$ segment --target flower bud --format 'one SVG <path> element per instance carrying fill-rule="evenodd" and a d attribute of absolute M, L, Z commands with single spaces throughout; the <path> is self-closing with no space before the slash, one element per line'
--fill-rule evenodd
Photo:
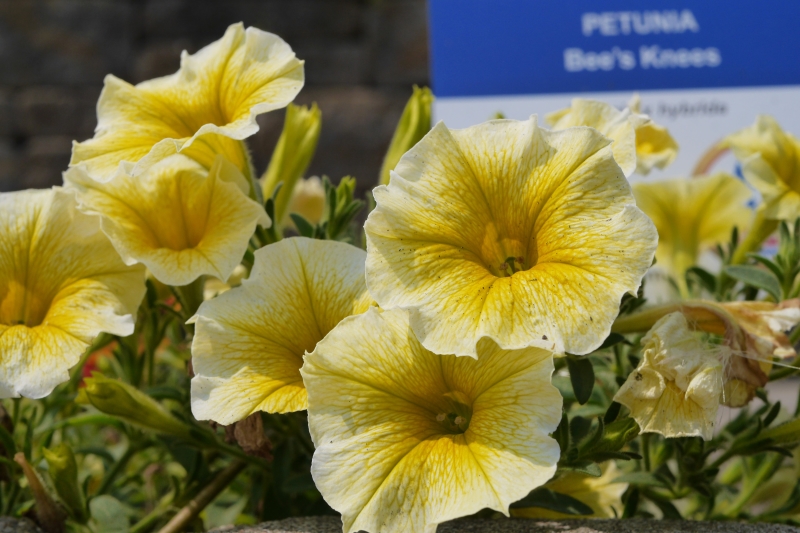
<path fill-rule="evenodd" d="M 421 88 L 414 86 L 413 93 L 404 110 L 394 134 L 384 159 L 380 174 L 380 184 L 385 185 L 389 183 L 390 173 L 396 166 L 401 157 L 421 139 L 426 135 L 431 128 L 431 108 L 434 97 L 429 88 L 425 87 Z"/>
<path fill-rule="evenodd" d="M 149 396 L 133 387 L 118 380 L 106 378 L 96 373 L 90 378 L 86 379 L 85 396 L 89 403 L 102 412 L 119 418 L 128 423 L 147 429 L 181 438 L 189 438 L 190 428 L 172 415 L 163 407 Z"/>
<path fill-rule="evenodd" d="M 58 495 L 74 520 L 80 523 L 86 523 L 88 519 L 83 491 L 78 481 L 78 471 L 76 462 L 72 451 L 68 445 L 63 443 L 53 448 L 42 450 L 44 457 L 48 464 L 51 479 Z"/>
<path fill-rule="evenodd" d="M 287 108 L 283 130 L 273 153 L 267 169 L 261 180 L 264 199 L 270 198 L 279 183 L 283 184 L 276 198 L 275 213 L 275 221 L 279 222 L 283 219 L 297 181 L 305 172 L 315 152 L 321 129 L 321 112 L 315 103 L 311 108 L 289 104 Z"/>

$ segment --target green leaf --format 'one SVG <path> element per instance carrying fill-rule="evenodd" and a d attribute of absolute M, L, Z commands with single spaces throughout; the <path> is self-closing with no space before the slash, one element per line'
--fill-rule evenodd
<path fill-rule="evenodd" d="M 511 504 L 510 508 L 521 508 L 538 507 L 565 514 L 580 516 L 588 516 L 594 514 L 593 509 L 581 501 L 566 495 L 558 493 L 544 487 L 540 487 L 529 493 L 526 497 L 519 501 Z"/>
<path fill-rule="evenodd" d="M 634 488 L 634 489 L 630 491 L 626 500 L 622 516 L 622 518 L 632 518 L 636 513 L 638 509 L 639 496 L 640 492 L 638 488 Z"/>
<path fill-rule="evenodd" d="M 300 235 L 304 237 L 313 238 L 314 236 L 315 230 L 314 226 L 301 215 L 296 213 L 291 213 L 290 216 L 292 220 L 297 228 Z"/>
<path fill-rule="evenodd" d="M 779 279 L 783 277 L 783 273 L 781 268 L 774 262 L 767 258 L 756 254 L 748 254 L 748 256 L 767 267 L 775 276 Z"/>
<path fill-rule="evenodd" d="M 125 507 L 117 499 L 107 495 L 101 495 L 91 500 L 89 506 L 91 517 L 91 528 L 94 533 L 124 533 L 128 532 L 130 526 Z"/>
<path fill-rule="evenodd" d="M 602 471 L 600 467 L 595 461 L 584 460 L 566 465 L 559 466 L 559 470 L 583 473 L 584 474 L 595 477 L 599 477 L 602 475 Z"/>
<path fill-rule="evenodd" d="M 600 350 L 611 347 L 619 343 L 630 344 L 622 334 L 612 332 L 603 342 L 597 350 Z"/>
<path fill-rule="evenodd" d="M 583 405 L 590 399 L 595 382 L 595 378 L 593 366 L 588 357 L 580 357 L 569 354 L 567 357 L 567 363 L 571 381 L 576 398 L 579 404 Z"/>
<path fill-rule="evenodd" d="M 588 434 L 591 428 L 591 420 L 580 416 L 573 416 L 570 421 L 569 429 L 572 442 L 576 444 L 583 440 Z"/>
<path fill-rule="evenodd" d="M 694 266 L 687 269 L 686 274 L 687 282 L 691 280 L 693 277 L 697 279 L 702 287 L 713 294 L 716 290 L 716 277 L 701 267 Z"/>
<path fill-rule="evenodd" d="M 618 419 L 611 423 L 606 425 L 602 438 L 592 442 L 590 446 L 586 446 L 582 451 L 582 455 L 586 455 L 609 452 L 616 452 L 620 450 L 631 440 L 638 436 L 639 432 L 639 426 L 631 417 Z"/>
<path fill-rule="evenodd" d="M 781 287 L 779 279 L 773 273 L 753 266 L 741 265 L 725 266 L 725 273 L 731 277 L 748 285 L 765 291 L 771 295 L 777 301 L 781 301 Z"/>
<path fill-rule="evenodd" d="M 768 427 L 775 419 L 778 415 L 780 410 L 781 404 L 780 400 L 774 404 L 767 415 L 764 419 L 764 428 Z"/>
<path fill-rule="evenodd" d="M 621 404 L 617 402 L 612 401 L 607 410 L 604 416 L 603 420 L 605 424 L 609 424 L 615 421 L 617 418 L 621 409 Z"/>
<path fill-rule="evenodd" d="M 566 454 L 570 446 L 570 436 L 569 421 L 566 413 L 562 411 L 562 417 L 558 426 L 552 436 L 556 440 L 559 445 L 562 455 Z"/>

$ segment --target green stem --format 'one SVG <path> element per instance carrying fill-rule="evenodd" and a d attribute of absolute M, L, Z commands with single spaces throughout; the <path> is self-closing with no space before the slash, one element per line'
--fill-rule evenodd
<path fill-rule="evenodd" d="M 219 474 L 213 481 L 202 490 L 167 523 L 158 533 L 179 533 L 198 516 L 200 512 L 214 500 L 238 475 L 248 465 L 243 461 L 236 460 L 223 470 Z"/>
<path fill-rule="evenodd" d="M 144 517 L 130 528 L 129 533 L 144 533 L 150 530 L 151 527 L 157 522 L 164 517 L 164 514 L 169 510 L 172 505 L 172 498 L 170 498 L 165 501 L 163 501 Z"/>
<path fill-rule="evenodd" d="M 738 516 L 757 490 L 762 486 L 764 482 L 772 476 L 778 469 L 784 460 L 784 456 L 775 452 L 774 454 L 763 462 L 755 473 L 753 477 L 743 483 L 742 489 L 736 499 L 725 513 L 727 517 L 734 518 Z"/>
<path fill-rule="evenodd" d="M 650 446 L 650 434 L 645 432 L 642 436 L 642 452 L 644 467 L 645 472 L 651 472 Z"/>
<path fill-rule="evenodd" d="M 759 209 L 756 213 L 754 221 L 750 231 L 736 249 L 731 259 L 730 264 L 734 265 L 743 264 L 747 259 L 749 253 L 759 250 L 764 241 L 778 228 L 778 221 L 765 218 L 764 209 Z"/>
<path fill-rule="evenodd" d="M 130 445 L 120 459 L 116 461 L 112 467 L 104 477 L 101 485 L 98 489 L 95 495 L 101 495 L 107 492 L 119 474 L 124 468 L 133 456 L 144 448 L 135 447 Z"/>

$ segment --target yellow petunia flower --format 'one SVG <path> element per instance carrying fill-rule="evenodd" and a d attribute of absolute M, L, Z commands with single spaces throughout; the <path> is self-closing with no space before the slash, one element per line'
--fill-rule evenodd
<path fill-rule="evenodd" d="M 438 523 L 489 508 L 508 514 L 508 506 L 551 478 L 560 454 L 558 444 L 547 435 L 556 429 L 561 416 L 562 397 L 550 382 L 554 366 L 551 352 L 537 348 L 505 351 L 488 339 L 480 340 L 477 359 L 435 355 L 422 347 L 410 330 L 408 313 L 399 309 L 384 312 L 376 308 L 344 320 L 307 356 L 301 372 L 308 391 L 310 432 L 316 447 L 311 470 L 316 485 L 327 502 L 342 515 L 344 533 L 363 531 L 434 533 Z"/>
<path fill-rule="evenodd" d="M 773 117 L 759 115 L 755 124 L 728 137 L 723 142 L 723 146 L 731 148 L 742 164 L 742 172 L 747 181 L 762 194 L 764 215 L 768 219 L 786 220 L 793 221 L 800 215 L 800 141 L 791 134 L 783 131 Z"/>
<path fill-rule="evenodd" d="M 192 347 L 194 377 L 191 383 L 192 412 L 197 419 L 210 419 L 226 425 L 240 420 L 255 412 L 283 413 L 305 409 L 307 404 L 306 391 L 299 371 L 305 352 L 313 350 L 319 341 L 345 317 L 364 312 L 372 303 L 364 282 L 365 252 L 345 243 L 296 237 L 283 240 L 256 251 L 254 267 L 249 278 L 238 287 L 202 304 L 193 320 L 197 324 Z"/>
<path fill-rule="evenodd" d="M 98 123 L 94 138 L 81 143 L 74 143 L 70 166 L 82 164 L 92 178 L 106 182 L 119 173 L 139 175 L 156 162 L 178 152 L 193 158 L 209 169 L 217 154 L 222 154 L 236 165 L 246 176 L 250 177 L 249 154 L 241 141 L 258 131 L 256 115 L 284 107 L 291 102 L 303 86 L 304 78 L 303 62 L 298 60 L 289 46 L 277 36 L 252 27 L 247 29 L 240 23 L 230 26 L 221 39 L 205 47 L 193 55 L 182 54 L 180 71 L 172 75 L 143 82 L 134 86 L 111 75 L 107 76 L 98 104 Z"/>
<path fill-rule="evenodd" d="M 579 126 L 588 126 L 596 129 L 613 140 L 612 149 L 615 159 L 628 177 L 635 172 L 646 175 L 654 168 L 665 169 L 677 156 L 678 146 L 665 127 L 654 123 L 650 117 L 639 112 L 639 101 L 636 96 L 625 110 L 621 111 L 609 104 L 603 102 L 578 98 L 573 99 L 571 107 L 548 114 L 545 120 L 556 130 Z"/>
<path fill-rule="evenodd" d="M 730 357 L 730 350 L 723 346 L 715 348 L 706 347 L 691 329 L 682 313 L 676 311 L 660 319 L 642 340 L 643 351 L 641 361 L 616 394 L 614 400 L 628 407 L 643 433 L 654 432 L 669 437 L 699 436 L 706 440 L 711 440 L 723 386 L 723 366 L 720 358 Z"/>
<path fill-rule="evenodd" d="M 101 215 L 101 226 L 126 264 L 143 263 L 157 280 L 169 285 L 178 286 L 187 285 L 202 275 L 210 275 L 226 280 L 241 260 L 257 224 L 268 226 L 270 221 L 263 208 L 247 196 L 248 182 L 237 168 L 219 155 L 209 172 L 192 160 L 181 155 L 175 155 L 156 164 L 140 177 L 122 175 L 107 183 L 95 181 L 80 166 L 65 172 L 64 180 L 67 187 L 76 189 L 80 209 L 87 214 Z"/>
<path fill-rule="evenodd" d="M 623 511 L 622 496 L 628 487 L 628 483 L 614 481 L 622 474 L 613 461 L 608 461 L 602 465 L 602 476 L 596 477 L 577 472 L 568 472 L 561 476 L 548 482 L 543 486 L 558 493 L 570 496 L 591 507 L 594 512 L 590 517 L 597 518 L 613 518 L 622 516 Z M 516 509 L 512 510 L 512 516 L 526 518 L 549 519 L 567 519 L 576 517 L 541 508 L 534 507 Z"/>
<path fill-rule="evenodd" d="M 679 178 L 657 182 L 633 184 L 633 191 L 637 204 L 654 222 L 659 234 L 658 248 L 656 252 L 657 264 L 665 269 L 676 281 L 685 297 L 688 293 L 685 278 L 686 269 L 697 264 L 699 255 L 704 249 L 729 240 L 734 225 L 742 231 L 747 231 L 754 213 L 743 204 L 751 197 L 750 189 L 742 182 L 724 172 L 709 176 L 702 176 L 689 179 Z"/>
<path fill-rule="evenodd" d="M 558 352 L 589 353 L 604 340 L 617 313 L 622 294 L 636 290 L 655 253 L 657 234 L 652 222 L 636 206 L 628 183 L 612 155 L 609 140 L 592 128 L 576 128 L 555 132 L 540 129 L 534 116 L 528 121 L 496 120 L 462 130 L 450 130 L 440 123 L 402 158 L 388 185 L 373 190 L 377 204 L 365 226 L 368 244 L 367 287 L 382 309 L 399 307 L 411 310 L 411 327 L 426 348 L 436 353 L 477 356 L 476 343 L 487 335 L 506 350 L 534 346 Z"/>
<path fill-rule="evenodd" d="M 73 194 L 58 188 L 53 189 L 0 194 L 0 397 L 19 397 L 40 398 L 47 395 L 59 384 L 69 379 L 68 369 L 76 364 L 93 339 L 102 332 L 123 336 L 133 333 L 135 314 L 145 292 L 144 267 L 126 267 L 100 229 L 98 219 L 78 212 Z"/>

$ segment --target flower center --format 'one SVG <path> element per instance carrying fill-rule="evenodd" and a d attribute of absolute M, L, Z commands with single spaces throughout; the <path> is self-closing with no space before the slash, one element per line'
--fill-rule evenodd
<path fill-rule="evenodd" d="M 445 429 L 447 433 L 459 434 L 463 433 L 468 429 L 472 413 L 471 402 L 465 394 L 459 391 L 452 391 L 443 395 L 444 399 L 443 410 L 436 415 L 436 421 Z"/>
<path fill-rule="evenodd" d="M 485 267 L 494 275 L 498 277 L 511 277 L 516 273 L 528 270 L 536 265 L 538 258 L 535 235 L 528 243 L 527 237 L 516 235 L 509 237 L 504 237 L 508 232 L 498 228 L 493 224 L 489 224 L 486 229 L 480 252 Z"/>
<path fill-rule="evenodd" d="M 0 324 L 7 326 L 23 325 L 29 327 L 39 326 L 44 320 L 50 305 L 50 301 L 36 292 L 28 289 L 16 280 L 12 280 L 6 287 L 0 286 Z"/>

